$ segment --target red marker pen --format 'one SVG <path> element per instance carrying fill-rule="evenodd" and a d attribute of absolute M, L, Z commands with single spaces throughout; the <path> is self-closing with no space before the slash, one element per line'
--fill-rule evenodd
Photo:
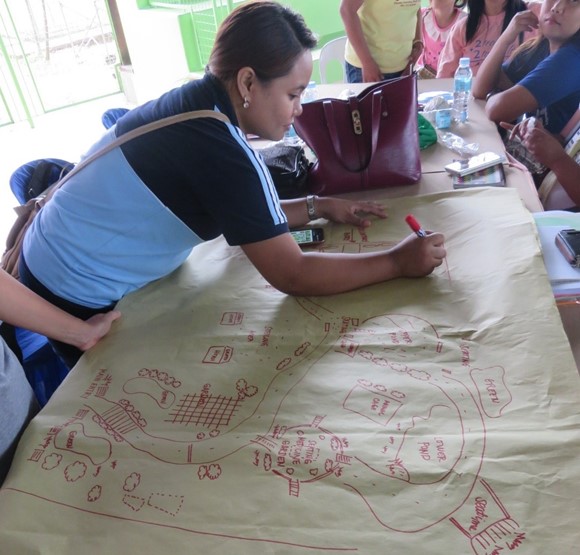
<path fill-rule="evenodd" d="M 418 237 L 425 237 L 426 233 L 422 227 L 416 219 L 412 214 L 408 214 L 405 219 L 405 220 L 411 229 L 415 232 Z"/>

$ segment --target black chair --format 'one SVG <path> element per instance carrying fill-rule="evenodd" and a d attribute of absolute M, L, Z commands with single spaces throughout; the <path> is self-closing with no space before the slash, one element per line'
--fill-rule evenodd
<path fill-rule="evenodd" d="M 105 111 L 102 115 L 101 119 L 103 124 L 106 129 L 108 129 L 114 125 L 117 121 L 117 120 L 130 110 L 126 108 L 112 108 Z"/>
<path fill-rule="evenodd" d="M 16 343 L 13 349 L 19 358 L 40 405 L 44 406 L 48 400 L 69 372 L 68 368 L 55 352 L 45 336 L 23 328 L 13 327 L 13 337 Z M 22 165 L 13 172 L 9 180 L 11 190 L 21 204 L 25 204 L 29 200 L 38 196 L 48 187 L 57 181 L 74 167 L 74 164 L 60 159 L 47 158 L 34 160 Z"/>
<path fill-rule="evenodd" d="M 17 168 L 12 174 L 9 180 L 10 188 L 20 204 L 24 204 L 29 200 L 38 196 L 47 188 L 69 172 L 74 167 L 73 163 L 63 160 L 55 158 L 45 158 L 31 161 L 24 164 Z"/>

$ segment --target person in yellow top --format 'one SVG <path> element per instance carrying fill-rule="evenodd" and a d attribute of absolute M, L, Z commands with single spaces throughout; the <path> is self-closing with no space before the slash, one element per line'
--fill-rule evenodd
<path fill-rule="evenodd" d="M 411 70 L 413 65 L 419 58 L 423 50 L 421 18 L 421 0 L 341 0 L 340 11 L 348 40 L 345 49 L 345 65 L 348 83 L 367 82 L 374 82 L 397 77 Z"/>

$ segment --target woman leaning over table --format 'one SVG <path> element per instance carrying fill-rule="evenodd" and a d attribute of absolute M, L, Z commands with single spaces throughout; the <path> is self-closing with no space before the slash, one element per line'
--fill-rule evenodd
<path fill-rule="evenodd" d="M 74 317 L 45 301 L 2 270 L 0 270 L 0 322 L 4 321 L 16 326 L 23 327 L 76 346 L 80 350 L 87 350 L 97 343 L 101 337 L 107 334 L 113 321 L 120 317 L 120 313 L 116 311 L 96 315 L 86 322 Z M 17 442 L 25 426 L 36 413 L 39 408 L 32 389 L 28 382 L 23 369 L 14 352 L 10 350 L 4 339 L 0 337 L 0 486 L 4 480 L 9 468 Z M 6 323 L 1 328 L 6 329 Z"/>
<path fill-rule="evenodd" d="M 547 131 L 554 134 L 560 133 L 577 109 L 580 99 L 580 0 L 544 0 L 538 19 L 531 11 L 517 14 L 502 35 L 483 64 L 473 84 L 473 95 L 477 98 L 487 98 L 486 111 L 490 119 L 496 123 L 513 121 L 525 114 L 537 116 Z M 541 34 L 519 48 L 508 62 L 502 63 L 506 50 L 520 32 L 538 26 Z"/>
<path fill-rule="evenodd" d="M 211 109 L 228 115 L 229 125 L 209 117 L 172 125 L 133 140 L 87 166 L 61 188 L 39 214 L 25 238 L 21 275 L 29 286 L 58 305 L 83 318 L 112 307 L 122 296 L 166 275 L 183 263 L 195 245 L 223 234 L 230 245 L 239 245 L 252 263 L 272 286 L 290 295 L 319 295 L 339 293 L 401 276 L 416 277 L 428 275 L 445 257 L 442 234 L 433 233 L 422 239 L 412 234 L 390 250 L 359 255 L 302 252 L 288 231 L 290 227 L 301 226 L 318 217 L 361 226 L 371 225 L 365 214 L 386 217 L 382 208 L 374 204 L 329 198 L 280 202 L 265 164 L 245 138 L 249 134 L 279 141 L 301 111 L 300 96 L 310 80 L 315 39 L 300 15 L 273 1 L 243 3 L 226 18 L 218 31 L 205 76 L 168 93 L 129 112 L 99 141 L 103 143 L 144 123 L 172 114 L 197 109 Z M 62 351 L 68 364 L 74 363 L 79 353 Z"/>
<path fill-rule="evenodd" d="M 535 13 L 539 13 L 542 4 L 535 2 L 527 4 L 522 0 L 467 0 L 468 16 L 455 24 L 450 33 L 440 56 L 437 74 L 437 78 L 449 78 L 453 76 L 458 66 L 460 57 L 469 57 L 471 61 L 471 67 L 474 77 L 478 72 L 482 63 L 489 54 L 494 44 L 508 25 L 516 13 L 529 9 Z M 506 59 L 520 43 L 534 35 L 536 30 L 532 31 L 519 37 L 515 37 L 505 53 Z"/>

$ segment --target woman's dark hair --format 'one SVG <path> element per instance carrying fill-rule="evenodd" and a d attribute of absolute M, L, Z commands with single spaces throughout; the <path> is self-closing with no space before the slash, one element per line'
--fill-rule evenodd
<path fill-rule="evenodd" d="M 236 78 L 238 71 L 243 67 L 251 67 L 261 81 L 266 82 L 287 75 L 292 69 L 296 60 L 307 50 L 314 48 L 317 42 L 316 37 L 306 25 L 303 16 L 276 2 L 268 1 L 255 1 L 242 4 L 228 15 L 219 28 L 209 60 L 207 70 L 225 84 Z"/>
<path fill-rule="evenodd" d="M 468 12 L 466 27 L 466 42 L 469 43 L 475 35 L 485 11 L 485 0 L 467 0 Z M 501 33 L 506 29 L 514 15 L 519 12 L 528 9 L 527 6 L 523 0 L 506 0 L 505 13 Z"/>
<path fill-rule="evenodd" d="M 529 39 L 518 46 L 510 56 L 509 59 L 512 60 L 524 52 L 528 51 L 531 53 L 537 49 L 541 48 L 545 44 L 547 43 L 547 39 L 540 33 L 538 35 Z M 548 46 L 545 47 L 548 48 Z"/>
<path fill-rule="evenodd" d="M 540 48 L 545 44 L 549 42 L 540 31 L 536 36 L 531 38 L 519 45 L 510 57 L 510 60 L 514 59 L 517 56 L 526 51 L 532 52 Z M 580 46 L 580 28 L 576 33 L 566 40 L 564 41 L 563 45 L 568 44 L 572 44 Z"/>
<path fill-rule="evenodd" d="M 580 28 L 576 33 L 565 42 L 565 44 L 575 44 L 576 46 L 580 46 Z"/>

